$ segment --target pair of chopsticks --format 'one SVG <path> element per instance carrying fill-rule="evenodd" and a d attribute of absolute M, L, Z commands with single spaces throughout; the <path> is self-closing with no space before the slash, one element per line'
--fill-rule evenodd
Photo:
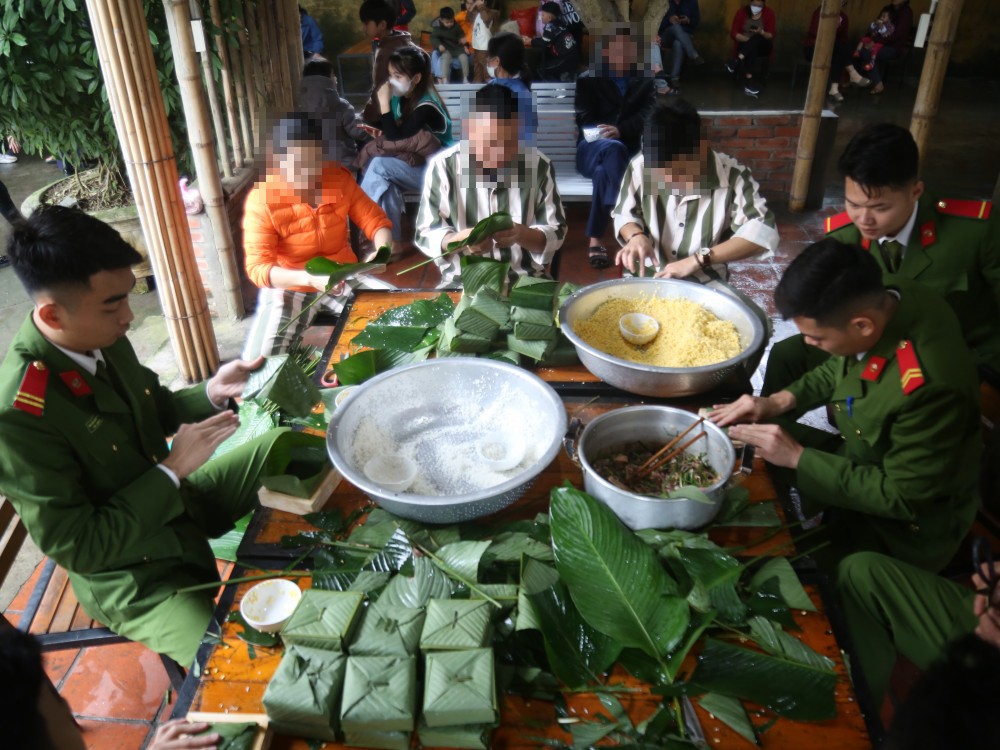
<path fill-rule="evenodd" d="M 704 422 L 705 418 L 701 417 L 652 456 L 638 469 L 637 476 L 641 478 L 646 476 L 682 453 L 696 441 L 707 435 L 703 429 L 693 438 L 676 449 L 672 450 L 677 443 L 689 433 Z"/>

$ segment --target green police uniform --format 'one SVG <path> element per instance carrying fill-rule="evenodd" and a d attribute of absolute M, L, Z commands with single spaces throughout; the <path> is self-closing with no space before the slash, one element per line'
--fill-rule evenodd
<path fill-rule="evenodd" d="M 973 591 L 932 573 L 882 555 L 871 553 L 856 553 L 844 559 L 838 567 L 836 581 L 841 603 L 851 637 L 851 650 L 857 657 L 875 705 L 880 706 L 889 684 L 897 653 L 901 653 L 921 669 L 925 669 L 940 656 L 948 642 L 975 629 L 977 621 L 973 611 Z"/>
<path fill-rule="evenodd" d="M 796 397 L 797 406 L 806 410 L 830 404 L 841 436 L 835 452 L 814 446 L 830 443 L 830 434 L 792 424 L 789 429 L 805 446 L 793 479 L 804 501 L 828 510 L 825 520 L 836 557 L 859 550 L 880 551 L 925 569 L 938 570 L 951 558 L 971 524 L 977 504 L 978 459 L 981 448 L 978 383 L 972 356 L 963 342 L 955 316 L 942 299 L 913 282 L 888 275 L 886 284 L 900 295 L 899 302 L 879 341 L 863 357 L 832 357 L 785 389 Z"/>
<path fill-rule="evenodd" d="M 990 218 L 992 204 L 986 201 L 936 200 L 925 193 L 918 201 L 916 220 L 896 275 L 920 282 L 943 296 L 957 315 L 966 341 L 976 356 L 976 363 L 1000 374 L 1000 220 Z M 768 395 L 777 391 L 826 359 L 827 354 L 806 344 L 801 336 L 793 336 L 774 345 L 769 356 L 762 394 Z M 890 273 L 889 260 L 876 243 L 866 240 L 846 213 L 826 219 L 827 236 L 851 244 L 859 244 L 871 253 L 886 274 Z"/>
<path fill-rule="evenodd" d="M 175 393 L 161 387 L 154 372 L 142 366 L 125 336 L 102 352 L 109 371 L 101 377 L 93 376 L 43 337 L 30 315 L 17 334 L 0 369 L 0 490 L 10 499 L 38 547 L 68 572 L 75 593 L 87 613 L 115 631 L 189 664 L 210 620 L 214 590 L 179 595 L 179 588 L 219 580 L 215 560 L 206 540 L 227 530 L 254 506 L 257 476 L 278 430 L 207 464 L 176 486 L 173 479 L 156 465 L 170 454 L 166 439 L 182 423 L 200 420 L 215 413 L 203 384 Z"/>

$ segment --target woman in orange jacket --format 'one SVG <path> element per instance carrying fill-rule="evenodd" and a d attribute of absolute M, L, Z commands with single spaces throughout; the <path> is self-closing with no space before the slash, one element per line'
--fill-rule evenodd
<path fill-rule="evenodd" d="M 338 162 L 324 161 L 321 123 L 302 114 L 292 114 L 277 122 L 272 139 L 271 164 L 264 179 L 256 184 L 247 198 L 243 226 L 246 270 L 251 281 L 260 288 L 256 313 L 243 352 L 252 357 L 282 353 L 306 329 L 320 306 L 340 312 L 349 291 L 342 282 L 326 292 L 327 276 L 312 276 L 304 267 L 311 258 L 324 257 L 338 263 L 359 262 L 349 242 L 348 218 L 378 247 L 391 244 L 391 223 L 381 208 L 365 195 L 349 171 Z M 290 324 L 303 309 L 325 291 L 326 299 Z"/>

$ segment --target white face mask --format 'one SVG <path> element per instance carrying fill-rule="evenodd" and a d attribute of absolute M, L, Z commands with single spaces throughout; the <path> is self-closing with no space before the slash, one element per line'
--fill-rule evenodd
<path fill-rule="evenodd" d="M 412 81 L 400 82 L 395 79 L 389 78 L 389 84 L 393 94 L 399 97 L 404 97 L 412 90 L 413 86 Z"/>
<path fill-rule="evenodd" d="M 486 70 L 490 78 L 496 78 L 497 66 L 487 66 Z"/>
<path fill-rule="evenodd" d="M 750 4 L 750 8 L 753 15 L 757 15 L 761 13 L 763 9 L 763 5 L 758 5 Z"/>

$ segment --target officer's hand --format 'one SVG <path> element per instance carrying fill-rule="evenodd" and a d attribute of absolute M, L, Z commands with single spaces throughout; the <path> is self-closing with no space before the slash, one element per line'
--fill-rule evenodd
<path fill-rule="evenodd" d="M 182 748 L 215 748 L 220 736 L 216 733 L 199 734 L 209 728 L 209 724 L 188 722 L 183 719 L 178 719 L 167 722 L 160 726 L 148 750 L 178 750 Z"/>
<path fill-rule="evenodd" d="M 979 594 L 975 596 L 973 604 L 974 613 L 979 620 L 975 631 L 978 636 L 1000 649 L 1000 588 L 993 590 L 993 602 L 988 601 L 986 595 Z M 975 574 L 973 578 L 973 584 L 977 590 L 987 589 L 988 584 L 983 574 Z M 994 563 L 994 571 L 1000 575 L 1000 563 Z"/>
<path fill-rule="evenodd" d="M 191 424 L 182 424 L 173 438 L 170 455 L 161 463 L 172 471 L 179 479 L 183 479 L 205 464 L 217 447 L 235 432 L 239 425 L 239 418 L 231 411 L 225 410 L 203 421 Z"/>
<path fill-rule="evenodd" d="M 253 360 L 234 360 L 221 366 L 217 372 L 208 382 L 206 388 L 209 397 L 214 404 L 225 404 L 229 399 L 241 396 L 250 372 L 258 369 L 264 364 L 265 358 L 261 356 Z"/>
<path fill-rule="evenodd" d="M 752 423 L 769 420 L 767 399 L 744 395 L 737 400 L 728 404 L 715 404 L 708 416 L 709 420 L 722 427 L 734 424 L 748 422 Z"/>
<path fill-rule="evenodd" d="M 754 424 L 747 425 L 736 425 L 730 428 L 729 433 L 731 438 L 753 445 L 757 448 L 757 454 L 765 460 L 777 466 L 795 469 L 803 452 L 804 448 L 779 426 L 768 424 L 764 425 Z"/>

